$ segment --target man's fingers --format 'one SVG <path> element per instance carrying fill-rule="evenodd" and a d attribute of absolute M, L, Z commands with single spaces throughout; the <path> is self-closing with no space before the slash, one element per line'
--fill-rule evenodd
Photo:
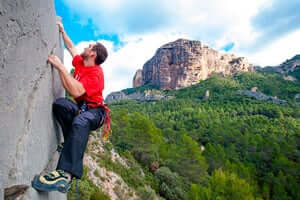
<path fill-rule="evenodd" d="M 62 31 L 63 31 L 63 24 L 59 21 L 58 21 L 55 23 L 59 26 L 59 30 Z"/>
<path fill-rule="evenodd" d="M 53 62 L 55 59 L 55 55 L 51 54 L 48 56 L 48 60 L 50 63 L 54 63 Z"/>
<path fill-rule="evenodd" d="M 56 24 L 60 26 L 62 26 L 62 23 L 60 21 L 56 21 Z"/>

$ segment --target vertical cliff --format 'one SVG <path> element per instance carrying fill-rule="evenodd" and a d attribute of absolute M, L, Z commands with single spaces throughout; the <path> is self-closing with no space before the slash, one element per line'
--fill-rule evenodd
<path fill-rule="evenodd" d="M 224 75 L 231 75 L 240 72 L 253 71 L 253 66 L 243 57 L 237 57 L 232 54 L 228 54 L 217 51 L 203 44 L 199 41 L 194 41 L 183 39 L 179 39 L 164 45 L 157 50 L 155 55 L 148 61 L 144 65 L 142 71 L 138 70 L 133 80 L 133 87 L 149 84 L 158 86 L 161 89 L 178 89 L 190 86 L 196 84 L 201 80 L 205 80 L 213 73 L 219 73 Z"/>
<path fill-rule="evenodd" d="M 66 199 L 66 196 L 58 192 L 46 193 L 37 193 L 31 186 L 31 181 L 34 175 L 55 167 L 57 155 L 55 151 L 59 137 L 59 133 L 52 118 L 52 103 L 55 98 L 63 95 L 63 90 L 57 72 L 50 65 L 46 63 L 48 55 L 51 51 L 62 58 L 63 54 L 62 43 L 56 23 L 56 17 L 53 0 L 24 0 L 20 1 L 2 0 L 0 2 L 0 95 L 0 131 L 1 135 L 0 144 L 0 199 L 12 199 L 20 198 L 33 200 L 40 199 Z"/>

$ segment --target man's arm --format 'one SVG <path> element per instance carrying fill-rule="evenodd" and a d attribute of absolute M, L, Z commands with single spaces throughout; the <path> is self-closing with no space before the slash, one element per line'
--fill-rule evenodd
<path fill-rule="evenodd" d="M 65 31 L 63 26 L 61 22 L 57 22 L 58 27 L 59 25 L 59 30 L 62 34 L 64 42 L 65 45 L 72 57 L 76 57 L 74 56 L 78 55 L 78 53 L 75 47 L 75 46 Z"/>
<path fill-rule="evenodd" d="M 69 94 L 75 98 L 82 96 L 86 91 L 85 90 L 82 84 L 71 76 L 68 72 L 65 67 L 57 56 L 53 55 L 49 55 L 48 60 L 53 66 L 54 67 L 58 70 L 60 78 L 62 82 L 63 86 L 67 91 Z"/>

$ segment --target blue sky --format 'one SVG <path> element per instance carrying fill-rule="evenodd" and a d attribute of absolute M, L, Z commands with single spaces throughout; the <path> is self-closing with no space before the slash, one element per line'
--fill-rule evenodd
<path fill-rule="evenodd" d="M 112 41 L 117 44 L 119 41 L 118 34 L 96 34 L 98 27 L 94 24 L 92 19 L 91 18 L 87 18 L 87 20 L 83 22 L 80 13 L 74 12 L 70 7 L 64 0 L 55 0 L 55 5 L 56 13 L 57 15 L 62 17 L 63 19 L 63 24 L 69 35 L 74 43 L 77 44 L 82 41 L 98 40 L 101 39 Z"/>
<path fill-rule="evenodd" d="M 132 79 L 136 70 L 142 68 L 144 63 L 154 55 L 157 48 L 166 43 L 182 38 L 197 40 L 215 49 L 245 57 L 252 63 L 263 66 L 279 64 L 288 58 L 300 53 L 300 14 L 298 10 L 300 6 L 300 0 L 225 0 L 212 0 L 208 1 L 200 0 L 108 0 L 55 0 L 56 15 L 63 17 L 64 28 L 80 51 L 90 42 L 101 41 L 109 49 L 109 58 L 103 65 L 106 85 L 105 94 L 132 86 Z M 65 52 L 65 65 L 70 68 L 71 57 Z"/>

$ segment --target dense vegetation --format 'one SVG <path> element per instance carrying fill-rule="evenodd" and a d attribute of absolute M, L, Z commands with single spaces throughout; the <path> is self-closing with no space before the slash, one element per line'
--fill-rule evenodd
<path fill-rule="evenodd" d="M 299 66 L 296 68 L 297 69 L 292 72 L 289 72 L 288 74 L 294 77 L 298 80 L 300 80 L 300 67 Z"/>
<path fill-rule="evenodd" d="M 300 199 L 300 107 L 295 105 L 294 95 L 300 92 L 300 82 L 285 81 L 278 74 L 243 73 L 232 77 L 223 78 L 216 75 L 194 86 L 176 91 L 163 91 L 177 98 L 155 102 L 122 101 L 117 104 L 110 105 L 112 112 L 112 121 L 113 135 L 111 140 L 116 149 L 122 154 L 130 154 L 144 169 L 147 176 L 147 183 L 163 198 L 171 200 L 181 199 L 200 200 L 235 200 L 246 199 L 285 200 Z M 287 104 L 281 105 L 257 100 L 237 94 L 237 90 L 248 89 L 255 86 L 266 95 L 276 96 L 281 99 L 288 100 Z M 210 96 L 208 100 L 203 99 L 206 90 L 210 90 Z M 135 91 L 137 89 L 130 89 L 127 93 Z"/>

